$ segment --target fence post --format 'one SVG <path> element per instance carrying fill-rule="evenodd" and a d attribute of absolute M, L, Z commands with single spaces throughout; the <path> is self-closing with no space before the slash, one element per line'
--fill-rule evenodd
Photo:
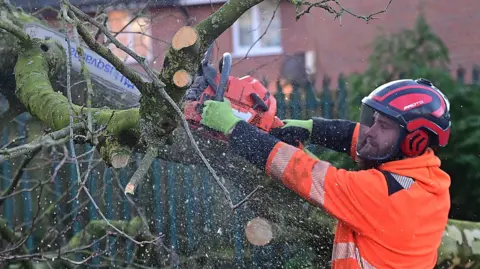
<path fill-rule="evenodd" d="M 24 207 L 23 208 L 24 217 L 23 221 L 26 225 L 27 223 L 31 223 L 32 219 L 32 205 L 31 192 L 27 191 L 22 193 Z M 20 141 L 21 144 L 25 144 L 27 142 L 25 138 L 23 138 L 28 136 L 27 135 L 26 125 L 29 119 L 29 115 L 25 112 L 17 117 L 19 126 L 18 131 L 18 135 L 23 137 Z M 21 180 L 22 189 L 27 189 L 30 187 L 28 181 L 28 170 L 24 170 L 22 176 Z M 33 234 L 28 236 L 27 243 L 27 249 L 31 252 L 34 248 Z M 41 209 L 36 209 L 39 210 Z"/>
<path fill-rule="evenodd" d="M 96 180 L 97 178 L 96 173 L 96 169 L 93 169 L 89 172 L 88 177 L 88 182 L 87 184 L 89 191 L 92 195 L 93 196 L 97 193 L 96 188 Z M 92 221 L 97 219 L 97 212 L 93 202 L 89 201 L 89 220 Z M 89 143 L 85 143 L 85 150 L 86 152 L 90 152 L 89 157 L 89 158 L 93 158 L 95 154 L 93 150 L 91 153 L 92 147 Z M 93 251 L 93 252 L 97 253 L 100 245 L 99 242 L 95 242 L 92 247 Z M 92 260 L 93 267 L 96 267 L 96 265 L 99 265 L 99 257 L 95 256 Z M 98 238 L 94 238 L 94 240 L 98 240 Z"/>
<path fill-rule="evenodd" d="M 73 148 L 69 142 L 68 145 L 70 162 L 69 169 L 70 174 L 71 192 L 71 198 L 76 198 L 72 201 L 72 209 L 71 209 L 73 213 L 72 216 L 74 219 L 73 231 L 73 235 L 76 235 L 80 230 L 80 224 L 78 220 L 76 220 L 78 216 L 78 207 L 79 201 L 77 197 L 76 199 L 78 189 L 80 189 L 74 186 L 79 184 L 78 183 L 78 177 L 81 176 L 77 174 L 76 165 L 76 160 L 74 160 L 73 156 L 73 152 L 75 149 L 73 145 Z"/>
<path fill-rule="evenodd" d="M 278 118 L 283 119 L 285 119 L 286 106 L 285 103 L 285 96 L 282 88 L 279 81 L 277 81 L 277 90 L 274 96 L 276 96 L 275 97 L 277 104 L 277 114 Z"/>
<path fill-rule="evenodd" d="M 337 98 L 338 102 L 338 110 L 337 108 L 338 113 L 338 117 L 341 119 L 346 119 L 347 115 L 347 96 L 345 83 L 345 79 L 343 73 L 340 73 L 338 80 L 338 94 Z"/>
<path fill-rule="evenodd" d="M 322 114 L 324 118 L 331 118 L 332 116 L 332 107 L 333 109 L 332 102 L 331 93 L 329 87 L 331 80 L 328 76 L 329 75 L 325 75 L 323 79 L 323 83 L 322 100 Z"/>
<path fill-rule="evenodd" d="M 154 189 L 155 197 L 154 196 L 155 202 L 155 206 L 156 232 L 158 235 L 163 234 L 163 217 L 164 213 L 163 212 L 162 193 L 161 189 L 162 189 L 161 181 L 162 177 L 162 174 L 160 166 L 160 160 L 156 159 L 157 160 L 154 160 L 152 169 L 154 185 Z"/>
<path fill-rule="evenodd" d="M 170 245 L 173 249 L 174 252 L 178 252 L 177 232 L 176 221 L 176 201 L 175 182 L 177 166 L 175 163 L 167 162 L 167 180 L 168 184 L 167 184 L 169 199 L 169 206 L 168 211 L 169 209 L 170 223 Z M 173 259 L 174 264 L 172 268 L 178 268 L 178 259 Z"/>
<path fill-rule="evenodd" d="M 291 94 L 291 97 L 289 102 L 290 112 L 291 113 L 290 116 L 292 119 L 300 119 L 301 117 L 300 96 L 300 94 L 301 96 L 299 86 L 294 83 L 292 86 L 293 86 L 293 90 Z"/>
<path fill-rule="evenodd" d="M 476 64 L 475 64 L 472 71 L 472 83 L 476 85 L 480 84 L 479 83 L 480 71 L 480 67 Z"/>
<path fill-rule="evenodd" d="M 193 251 L 194 239 L 194 212 L 193 205 L 195 201 L 195 197 L 193 191 L 191 169 L 189 165 L 184 165 L 184 179 L 187 198 L 186 218 L 187 248 L 187 253 L 191 253 Z"/>
<path fill-rule="evenodd" d="M 60 169 L 62 168 L 58 168 L 58 171 L 55 171 L 60 163 L 58 160 L 54 160 L 52 164 L 51 170 L 52 176 L 54 175 L 56 176 L 52 179 L 53 181 L 55 191 L 55 202 L 56 200 L 55 209 L 55 220 L 58 225 L 58 220 L 61 220 L 61 215 L 62 217 L 66 210 L 64 210 L 64 205 L 61 198 L 62 196 L 62 183 L 60 173 Z M 67 190 L 68 188 L 68 183 L 67 185 Z"/>
<path fill-rule="evenodd" d="M 112 199 L 113 195 L 112 178 L 110 170 L 114 168 L 106 167 L 104 173 L 105 194 L 106 216 L 107 219 L 114 219 L 114 213 L 113 209 L 115 204 Z M 111 257 L 111 262 L 115 268 L 116 262 L 116 256 L 117 252 L 116 245 L 116 235 L 108 235 L 108 247 L 109 257 Z"/>
<path fill-rule="evenodd" d="M 457 82 L 462 85 L 464 85 L 465 79 L 465 69 L 463 67 L 459 67 L 457 70 Z"/>
<path fill-rule="evenodd" d="M 316 112 L 318 104 L 317 99 L 315 95 L 313 85 L 312 83 L 308 83 L 306 87 L 306 111 L 307 111 L 306 115 L 307 119 L 312 118 L 310 117 L 316 116 Z"/>
<path fill-rule="evenodd" d="M 3 215 L 10 228 L 13 228 L 13 201 L 12 197 L 8 197 L 10 198 L 6 198 L 3 204 Z M 7 189 L 9 185 L 11 176 L 10 166 L 10 162 L 9 160 L 5 160 L 2 165 L 2 172 L 3 176 L 2 183 L 2 189 Z M 3 145 L 7 145 L 9 142 L 9 130 L 7 126 L 6 125 L 3 129 Z"/>
<path fill-rule="evenodd" d="M 132 246 L 132 242 L 129 240 L 124 240 L 123 247 L 124 251 L 124 255 L 123 260 L 124 260 L 128 263 L 131 261 L 133 248 Z M 122 189 L 122 193 L 128 183 L 129 179 L 129 175 L 127 173 L 133 167 L 129 166 L 128 166 L 121 168 L 120 175 L 120 180 Z M 131 221 L 130 205 L 128 200 L 125 193 L 124 193 L 123 198 L 123 214 L 122 219 L 126 222 Z"/>

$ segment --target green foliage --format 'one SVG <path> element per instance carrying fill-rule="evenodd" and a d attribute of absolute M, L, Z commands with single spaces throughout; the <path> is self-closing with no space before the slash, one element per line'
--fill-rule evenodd
<path fill-rule="evenodd" d="M 442 167 L 448 172 L 452 179 L 451 191 L 452 201 L 452 205 L 450 217 L 463 220 L 480 221 L 480 216 L 478 209 L 480 205 L 480 117 L 480 87 L 474 85 L 452 88 L 456 91 L 447 91 L 447 95 L 451 103 L 452 125 L 452 130 L 449 145 L 438 153 L 442 161 Z"/>
<path fill-rule="evenodd" d="M 447 72 L 449 61 L 448 50 L 440 38 L 434 34 L 421 14 L 417 20 L 413 29 L 406 29 L 401 32 L 378 36 L 373 43 L 372 53 L 369 58 L 368 66 L 365 72 L 361 74 L 354 74 L 348 78 L 348 87 L 350 91 L 348 95 L 349 100 L 350 112 L 349 118 L 354 120 L 358 119 L 359 113 L 359 105 L 362 97 L 367 95 L 375 88 L 389 81 L 401 78 L 416 78 L 422 76 L 433 81 L 442 90 L 451 88 L 455 83 Z"/>
<path fill-rule="evenodd" d="M 480 205 L 480 136 L 480 88 L 475 85 L 465 85 L 456 81 L 447 70 L 449 62 L 448 50 L 439 37 L 434 34 L 426 22 L 423 16 L 419 16 L 413 29 L 404 30 L 398 33 L 378 37 L 374 42 L 367 69 L 364 73 L 351 75 L 348 79 L 348 118 L 352 120 L 358 120 L 361 99 L 377 87 L 391 80 L 402 78 L 425 78 L 430 80 L 449 97 L 451 105 L 452 128 L 450 141 L 446 148 L 439 149 L 438 154 L 442 161 L 442 167 L 448 172 L 452 179 L 451 193 L 452 199 L 452 207 L 450 217 L 465 220 L 480 221 L 480 215 L 476 215 L 475 211 Z M 344 168 L 353 168 L 352 163 L 349 159 L 332 152 L 321 153 L 323 158 L 333 159 L 335 164 Z"/>

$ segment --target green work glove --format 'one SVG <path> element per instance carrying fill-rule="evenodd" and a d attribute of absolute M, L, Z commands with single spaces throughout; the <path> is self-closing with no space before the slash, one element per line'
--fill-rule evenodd
<path fill-rule="evenodd" d="M 205 101 L 202 114 L 202 119 L 200 123 L 210 128 L 228 135 L 231 130 L 241 119 L 236 117 L 233 113 L 231 105 L 228 99 L 224 99 L 223 103 L 219 101 L 209 100 Z"/>
<path fill-rule="evenodd" d="M 277 128 L 271 130 L 270 134 L 274 136 L 280 140 L 291 145 L 298 146 L 298 142 L 304 143 L 310 139 L 312 131 L 313 125 L 313 119 L 307 120 L 299 120 L 289 119 L 287 120 L 283 120 L 284 126 Z"/>

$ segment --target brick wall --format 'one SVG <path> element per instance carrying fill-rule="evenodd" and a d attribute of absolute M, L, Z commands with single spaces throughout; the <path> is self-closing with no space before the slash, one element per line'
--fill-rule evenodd
<path fill-rule="evenodd" d="M 470 70 L 474 64 L 480 64 L 480 50 L 476 50 L 480 42 L 480 37 L 475 31 L 480 24 L 480 1 L 457 0 L 454 5 L 451 0 L 393 0 L 388 12 L 378 15 L 378 20 L 373 20 L 368 24 L 361 20 L 346 14 L 342 17 L 341 24 L 339 19 L 335 20 L 332 15 L 315 7 L 310 14 L 302 17 L 299 21 L 295 22 L 295 8 L 290 4 L 284 1 L 280 7 L 280 13 L 282 20 L 282 38 L 283 53 L 279 55 L 249 57 L 245 59 L 239 58 L 234 58 L 234 62 L 241 61 L 233 66 L 232 75 L 243 76 L 249 72 L 257 78 L 265 77 L 271 81 L 275 81 L 278 77 L 284 55 L 311 50 L 316 52 L 316 78 L 319 82 L 326 73 L 335 81 L 339 73 L 361 72 L 365 69 L 370 51 L 369 45 L 380 32 L 390 32 L 412 27 L 420 11 L 423 10 L 427 20 L 435 33 L 439 35 L 449 48 L 451 59 L 451 69 L 455 71 L 457 67 L 462 66 Z M 187 23 L 196 24 L 218 9 L 221 5 L 185 6 L 185 12 L 175 8 L 168 8 L 152 10 L 154 16 L 152 34 L 157 40 L 153 41 L 154 66 L 157 70 L 161 68 L 165 52 L 174 34 L 179 28 Z M 389 0 L 341 0 L 342 6 L 357 14 L 366 15 L 383 9 Z M 232 52 L 232 30 L 229 29 L 217 39 L 220 56 L 224 51 Z M 471 79 L 471 74 L 467 72 L 466 77 L 467 81 Z"/>
<path fill-rule="evenodd" d="M 475 30 L 480 24 L 480 1 L 459 0 L 454 4 L 448 0 L 393 0 L 387 12 L 379 15 L 368 24 L 361 20 L 346 14 L 342 17 L 341 24 L 339 19 L 334 20 L 332 15 L 320 9 L 313 9 L 310 15 L 303 16 L 299 21 L 295 22 L 295 9 L 291 4 L 284 2 L 280 7 L 280 14 L 282 18 L 282 44 L 285 54 L 314 50 L 316 54 L 317 81 L 321 79 L 324 74 L 328 74 L 334 81 L 339 73 L 361 72 L 365 69 L 370 51 L 370 44 L 378 33 L 397 31 L 412 27 L 420 11 L 423 10 L 427 20 L 435 33 L 439 35 L 446 44 L 450 51 L 452 71 L 461 65 L 471 71 L 473 64 L 480 64 L 480 52 L 477 48 L 480 44 L 480 35 L 475 35 Z M 264 76 L 270 80 L 277 80 L 283 55 L 249 57 L 234 66 L 233 75 L 243 75 L 250 71 L 254 70 L 253 75 L 259 78 Z M 154 27 L 154 35 L 167 41 L 171 39 L 177 29 L 185 23 L 186 17 L 178 11 L 169 10 L 175 15 L 161 17 L 158 21 L 159 27 Z M 384 0 L 371 0 L 367 1 L 349 0 L 342 0 L 343 6 L 357 14 L 366 15 L 383 9 L 388 1 Z M 219 5 L 209 6 L 186 7 L 193 24 L 198 23 L 220 7 Z M 232 50 L 232 32 L 229 28 L 217 41 L 221 53 Z M 155 43 L 155 52 L 159 57 L 155 67 L 160 68 L 166 46 L 160 43 Z M 160 14 L 164 14 L 166 10 L 156 10 Z M 471 74 L 467 72 L 466 79 L 471 79 Z M 237 57 L 234 62 L 242 59 Z"/>

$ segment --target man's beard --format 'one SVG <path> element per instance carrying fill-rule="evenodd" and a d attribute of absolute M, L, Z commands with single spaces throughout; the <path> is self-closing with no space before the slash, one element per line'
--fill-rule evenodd
<path fill-rule="evenodd" d="M 366 170 L 378 167 L 380 165 L 386 161 L 381 161 L 362 159 L 361 157 L 357 156 L 357 161 L 356 161 L 359 166 L 361 170 Z"/>
<path fill-rule="evenodd" d="M 382 160 L 372 160 L 364 159 L 361 157 L 357 155 L 356 158 L 356 162 L 361 170 L 366 170 L 374 168 L 376 168 L 382 164 L 385 163 L 398 160 L 404 159 L 406 157 L 399 151 L 398 151 L 390 157 Z"/>

